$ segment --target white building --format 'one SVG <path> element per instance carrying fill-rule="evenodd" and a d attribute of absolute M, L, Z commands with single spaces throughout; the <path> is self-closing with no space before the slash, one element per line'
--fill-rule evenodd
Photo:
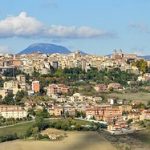
<path fill-rule="evenodd" d="M 25 111 L 22 107 L 18 106 L 15 106 L 11 105 L 13 106 L 5 105 L 0 105 L 0 115 L 5 118 L 8 119 L 8 118 L 12 118 L 17 119 L 17 118 L 21 119 L 22 118 L 26 118 L 28 114 L 27 111 Z"/>
<path fill-rule="evenodd" d="M 20 90 L 19 87 L 18 81 L 16 81 L 10 80 L 12 81 L 8 81 L 4 82 L 4 86 L 3 84 L 4 88 L 3 86 L 4 90 L 12 90 L 13 92 L 13 94 L 15 94 Z"/>

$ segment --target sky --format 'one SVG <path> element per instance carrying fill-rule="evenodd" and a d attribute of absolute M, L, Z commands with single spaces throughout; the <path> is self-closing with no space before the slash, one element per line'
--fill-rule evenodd
<path fill-rule="evenodd" d="M 72 51 L 81 50 L 87 53 L 99 55 L 104 55 L 112 53 L 114 49 L 122 49 L 126 53 L 135 53 L 139 55 L 149 55 L 150 53 L 150 0 L 0 0 L 0 53 L 16 53 L 26 48 L 31 44 L 36 43 L 51 43 L 61 45 L 66 47 Z"/>

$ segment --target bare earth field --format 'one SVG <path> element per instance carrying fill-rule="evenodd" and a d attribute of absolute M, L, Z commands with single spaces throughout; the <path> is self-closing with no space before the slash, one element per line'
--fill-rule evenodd
<path fill-rule="evenodd" d="M 67 132 L 68 137 L 60 141 L 19 141 L 21 140 L 16 141 L 1 143 L 0 146 L 0 150 L 51 150 L 49 149 L 54 150 L 117 150 L 110 143 L 97 133 L 95 132 Z"/>

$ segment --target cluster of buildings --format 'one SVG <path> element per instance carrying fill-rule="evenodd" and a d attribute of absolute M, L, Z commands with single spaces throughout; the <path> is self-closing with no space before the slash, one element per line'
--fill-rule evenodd
<path fill-rule="evenodd" d="M 24 75 L 18 75 L 16 78 L 16 79 L 6 81 L 3 83 L 3 87 L 0 88 L 0 94 L 2 97 L 3 98 L 9 93 L 11 93 L 15 95 L 18 91 L 22 90 L 26 90 L 26 80 Z M 4 79 L 7 77 L 2 77 Z"/>
<path fill-rule="evenodd" d="M 11 93 L 15 95 L 16 95 L 18 91 L 28 91 L 29 95 L 36 93 L 38 93 L 40 90 L 40 85 L 39 81 L 31 81 L 31 84 L 27 83 L 26 80 L 25 75 L 21 74 L 19 75 L 17 75 L 15 79 L 14 77 L 12 80 L 5 81 L 3 84 L 3 87 L 0 88 L 0 94 L 2 97 L 3 98 L 9 94 L 7 93 Z M 4 76 L 3 80 L 5 78 Z"/>
<path fill-rule="evenodd" d="M 27 117 L 28 113 L 28 110 L 32 109 L 35 111 L 40 111 L 46 109 L 48 112 L 50 116 L 55 117 L 65 117 L 63 116 L 77 117 L 77 113 L 81 113 L 80 118 L 86 117 L 87 120 L 93 119 L 99 121 L 103 121 L 107 123 L 108 125 L 109 130 L 117 130 L 128 127 L 127 121 L 131 119 L 134 122 L 142 120 L 150 120 L 150 110 L 148 109 L 141 109 L 135 108 L 133 104 L 128 104 L 128 103 L 127 99 L 126 101 L 118 99 L 109 98 L 105 103 L 102 102 L 103 98 L 102 97 L 90 96 L 81 95 L 80 93 L 74 93 L 73 95 L 69 96 L 62 95 L 58 94 L 63 91 L 61 91 L 61 87 L 65 88 L 63 87 L 65 86 L 52 84 L 48 86 L 52 89 L 47 93 L 51 94 L 49 96 L 49 100 L 47 101 L 35 101 L 31 98 L 30 98 L 24 103 L 24 107 L 7 105 L 0 105 L 0 115 L 7 119 L 10 118 L 14 118 L 14 119 Z"/>
<path fill-rule="evenodd" d="M 7 119 L 8 118 L 22 118 L 27 117 L 29 109 L 40 110 L 46 108 L 50 115 L 56 117 L 60 117 L 65 115 L 75 117 L 77 111 L 85 115 L 87 119 L 103 120 L 109 124 L 110 129 L 116 129 L 123 128 L 127 127 L 127 120 L 131 119 L 134 121 L 142 120 L 146 119 L 150 119 L 150 110 L 139 109 L 135 109 L 130 105 L 126 104 L 121 100 L 108 99 L 108 103 L 102 103 L 102 97 L 90 96 L 81 95 L 80 93 L 75 93 L 71 96 L 67 96 L 70 91 L 70 87 L 63 84 L 50 84 L 46 87 L 45 87 L 49 101 L 45 102 L 37 102 L 30 100 L 25 102 L 24 107 L 16 106 L 0 105 L 0 115 Z M 6 77 L 2 75 L 7 71 L 12 71 L 16 68 L 30 75 L 35 71 L 41 74 L 47 74 L 51 72 L 51 69 L 66 68 L 70 68 L 79 67 L 86 71 L 90 69 L 91 67 L 95 67 L 99 70 L 107 68 L 108 69 L 119 68 L 123 71 L 129 71 L 133 73 L 140 74 L 140 73 L 137 67 L 131 65 L 131 61 L 132 62 L 139 59 L 136 55 L 130 54 L 123 54 L 121 50 L 120 52 L 115 51 L 113 55 L 104 57 L 91 55 L 83 55 L 79 52 L 77 52 L 65 55 L 61 54 L 53 54 L 49 55 L 38 53 L 31 54 L 27 55 L 19 55 L 15 56 L 11 55 L 0 55 L 0 69 L 1 79 Z M 35 80 L 31 80 L 29 84 L 26 81 L 25 75 L 21 74 L 16 76 L 13 80 L 5 81 L 2 88 L 0 90 L 0 95 L 4 98 L 11 91 L 15 96 L 18 91 L 24 90 L 28 92 L 29 97 L 36 93 L 40 92 L 40 82 Z M 118 83 L 111 83 L 107 85 L 105 84 L 98 84 L 93 87 L 98 92 L 104 92 L 113 89 L 117 90 L 121 90 L 124 88 Z M 150 81 L 150 74 L 148 73 L 139 76 L 138 81 Z M 148 64 L 150 65 L 149 61 Z"/>
<path fill-rule="evenodd" d="M 86 117 L 89 119 L 94 117 L 97 120 L 103 120 L 109 123 L 112 123 L 114 118 L 115 119 L 124 120 L 133 119 L 133 121 L 143 120 L 146 119 L 150 119 L 150 111 L 148 110 L 140 109 L 136 109 L 131 105 L 129 105 L 127 99 L 126 101 L 118 99 L 118 100 L 109 98 L 106 103 L 102 103 L 102 99 L 101 97 L 89 96 L 81 95 L 80 93 L 76 93 L 71 96 L 66 96 L 53 94 L 49 97 L 55 100 L 55 104 L 53 101 L 36 103 L 31 101 L 26 102 L 25 104 L 27 108 L 25 109 L 28 109 L 34 106 L 36 108 L 43 109 L 43 107 L 46 107 L 51 116 L 59 117 L 63 115 L 65 111 L 66 112 L 71 116 L 75 116 L 76 111 L 85 113 Z"/>
<path fill-rule="evenodd" d="M 93 67 L 97 68 L 99 70 L 107 68 L 108 69 L 116 68 L 120 68 L 123 71 L 128 71 L 139 74 L 139 71 L 137 67 L 131 65 L 131 61 L 132 62 L 140 58 L 133 54 L 125 54 L 121 51 L 117 52 L 116 50 L 111 56 L 103 56 L 87 55 L 83 55 L 78 51 L 73 53 L 67 54 L 59 54 L 57 53 L 49 55 L 38 53 L 34 53 L 26 55 L 25 54 L 13 56 L 14 55 L 1 55 L 0 58 L 0 73 L 2 73 L 7 70 L 12 70 L 15 68 L 17 68 L 21 70 L 26 73 L 31 75 L 35 70 L 42 74 L 45 74 L 50 73 L 52 68 L 56 69 L 58 68 L 62 68 L 62 69 L 66 68 L 70 68 L 79 67 L 86 71 Z M 150 64 L 149 61 L 148 64 Z"/>
<path fill-rule="evenodd" d="M 95 85 L 94 89 L 98 92 L 104 92 L 108 91 L 112 89 L 117 90 L 123 90 L 123 86 L 121 84 L 117 83 L 111 83 L 107 85 L 105 84 L 99 84 Z"/>

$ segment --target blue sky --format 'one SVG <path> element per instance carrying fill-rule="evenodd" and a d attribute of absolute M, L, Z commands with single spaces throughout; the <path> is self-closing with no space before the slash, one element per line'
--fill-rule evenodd
<path fill-rule="evenodd" d="M 66 46 L 68 48 L 73 51 L 78 50 L 82 50 L 88 53 L 101 55 L 108 54 L 112 53 L 113 49 L 122 49 L 128 53 L 136 53 L 142 55 L 150 54 L 150 16 L 149 18 L 150 10 L 150 0 L 1 0 L 0 11 L 0 52 L 11 52 L 15 53 L 25 48 L 29 45 L 33 43 L 42 42 L 53 43 Z"/>

